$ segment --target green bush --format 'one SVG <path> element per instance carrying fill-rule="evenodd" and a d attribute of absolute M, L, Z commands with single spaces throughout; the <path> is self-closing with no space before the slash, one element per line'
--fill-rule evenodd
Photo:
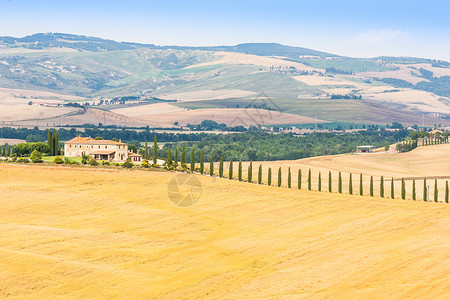
<path fill-rule="evenodd" d="M 150 166 L 151 165 L 147 162 L 149 161 L 144 159 L 141 164 L 141 167 L 145 168 L 149 168 Z"/>
<path fill-rule="evenodd" d="M 27 158 L 20 157 L 17 161 L 17 162 L 22 163 L 28 163 L 31 161 Z"/>
<path fill-rule="evenodd" d="M 38 163 L 42 162 L 42 156 L 40 152 L 36 150 L 32 150 L 34 151 L 32 152 L 30 158 L 33 163 Z"/>
<path fill-rule="evenodd" d="M 92 166 L 97 166 L 98 164 L 97 160 L 96 160 L 92 157 L 90 157 L 89 160 L 89 164 Z"/>
<path fill-rule="evenodd" d="M 53 163 L 58 164 L 63 164 L 64 162 L 64 161 L 60 156 L 56 156 L 53 161 Z"/>
<path fill-rule="evenodd" d="M 133 167 L 133 163 L 132 163 L 130 158 L 126 158 L 128 159 L 122 164 L 122 167 L 127 168 L 131 168 Z"/>

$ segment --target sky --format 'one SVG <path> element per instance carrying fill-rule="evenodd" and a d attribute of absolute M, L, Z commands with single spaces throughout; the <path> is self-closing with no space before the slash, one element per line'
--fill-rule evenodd
<path fill-rule="evenodd" d="M 122 41 L 149 43 L 160 45 L 204 46 L 213 45 L 231 45 L 250 42 L 274 42 L 294 46 L 298 46 L 353 57 L 398 56 L 411 56 L 445 60 L 450 61 L 450 0 L 428 1 L 343 0 L 327 1 L 323 0 L 293 1 L 286 0 L 270 1 L 261 0 L 257 1 L 236 0 L 222 1 L 178 1 L 168 0 L 148 1 L 126 0 L 121 1 L 109 0 L 60 0 L 56 1 L 38 0 L 0 0 L 0 36 L 9 36 L 20 37 L 41 32 L 55 32 L 88 35 Z"/>

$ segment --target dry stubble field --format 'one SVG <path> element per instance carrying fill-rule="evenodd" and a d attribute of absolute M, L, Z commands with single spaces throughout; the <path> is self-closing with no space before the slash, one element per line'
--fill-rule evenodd
<path fill-rule="evenodd" d="M 179 208 L 167 199 L 167 183 L 177 173 L 133 170 L 113 170 L 48 166 L 0 164 L 0 298 L 117 298 L 140 299 L 209 298 L 224 299 L 298 298 L 381 299 L 385 298 L 410 299 L 416 298 L 447 299 L 450 295 L 449 276 L 450 272 L 449 213 L 450 205 L 302 191 L 256 185 L 195 175 L 202 183 L 201 199 L 190 208 Z"/>

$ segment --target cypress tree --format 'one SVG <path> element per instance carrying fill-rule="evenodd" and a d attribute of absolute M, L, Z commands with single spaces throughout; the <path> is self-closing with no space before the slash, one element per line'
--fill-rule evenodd
<path fill-rule="evenodd" d="M 178 164 L 178 148 L 179 147 L 175 146 L 175 150 L 174 161 L 175 164 Z"/>
<path fill-rule="evenodd" d="M 242 181 L 242 163 L 240 159 L 238 167 L 238 180 L 241 181 Z"/>
<path fill-rule="evenodd" d="M 291 188 L 291 170 L 289 166 L 288 171 L 288 188 Z"/>
<path fill-rule="evenodd" d="M 339 170 L 338 179 L 338 192 L 341 193 L 342 193 L 342 176 L 340 171 Z"/>
<path fill-rule="evenodd" d="M 332 176 L 331 171 L 329 171 L 328 178 L 328 192 L 330 192 L 331 194 L 332 190 Z"/>
<path fill-rule="evenodd" d="M 191 168 L 190 168 L 192 173 L 193 171 L 194 173 L 195 167 L 195 148 L 193 145 L 191 152 L 191 160 L 190 164 Z"/>
<path fill-rule="evenodd" d="M 145 142 L 145 148 L 144 159 L 148 160 L 149 156 L 148 148 L 148 144 L 146 140 Z"/>
<path fill-rule="evenodd" d="M 183 168 L 186 164 L 185 153 L 185 146 L 183 143 L 182 148 L 181 161 L 181 165 Z"/>
<path fill-rule="evenodd" d="M 360 193 L 358 194 L 363 195 L 363 176 L 361 172 L 360 177 Z"/>
<path fill-rule="evenodd" d="M 270 166 L 268 169 L 268 186 L 271 186 L 272 176 L 272 172 Z"/>
<path fill-rule="evenodd" d="M 380 183 L 380 197 L 384 197 L 384 178 L 385 177 L 381 176 Z"/>
<path fill-rule="evenodd" d="M 258 170 L 258 184 L 262 184 L 262 166 L 260 163 Z"/>
<path fill-rule="evenodd" d="M 353 193 L 353 188 L 352 179 L 352 175 L 350 172 L 349 177 L 349 194 L 352 195 Z"/>
<path fill-rule="evenodd" d="M 311 192 L 312 188 L 312 174 L 311 169 L 309 169 L 308 174 L 308 190 L 310 190 Z"/>
<path fill-rule="evenodd" d="M 230 180 L 233 179 L 233 160 L 231 157 L 229 165 L 229 172 L 228 176 Z"/>
<path fill-rule="evenodd" d="M 200 173 L 203 174 L 204 172 L 204 150 L 202 150 L 200 156 Z"/>
<path fill-rule="evenodd" d="M 370 196 L 374 196 L 374 191 L 373 180 L 373 176 L 371 176 L 370 181 Z"/>
<path fill-rule="evenodd" d="M 391 198 L 394 199 L 395 197 L 394 193 L 395 191 L 394 192 L 395 187 L 394 186 L 394 181 L 392 177 L 391 182 Z"/>
<path fill-rule="evenodd" d="M 424 178 L 423 193 L 423 201 L 425 201 L 426 203 L 427 199 L 427 191 L 426 178 Z"/>
<path fill-rule="evenodd" d="M 438 202 L 438 189 L 437 178 L 435 178 L 434 193 L 434 202 Z"/>
<path fill-rule="evenodd" d="M 222 178 L 223 176 L 223 156 L 220 156 L 219 167 L 219 177 Z"/>
<path fill-rule="evenodd" d="M 172 164 L 172 155 L 170 145 L 168 147 L 167 163 L 168 166 L 171 166 Z"/>
<path fill-rule="evenodd" d="M 213 152 L 211 152 L 210 161 L 210 173 L 209 171 L 211 178 L 214 174 L 214 165 Z"/>
<path fill-rule="evenodd" d="M 153 164 L 157 164 L 157 149 L 158 151 L 157 138 L 155 134 L 154 139 L 153 154 Z"/>
<path fill-rule="evenodd" d="M 52 156 L 55 156 L 56 154 L 56 144 L 55 140 L 56 142 L 55 137 L 55 129 L 53 129 L 52 134 Z"/>
<path fill-rule="evenodd" d="M 446 181 L 445 197 L 445 202 L 448 203 L 449 203 L 449 190 L 448 181 Z"/>
<path fill-rule="evenodd" d="M 2 148 L 2 156 L 5 157 L 6 155 L 6 145 L 3 145 Z"/>
<path fill-rule="evenodd" d="M 319 172 L 318 179 L 318 191 L 321 191 L 321 172 Z"/>
<path fill-rule="evenodd" d="M 53 154 L 53 140 L 50 128 L 48 131 L 48 136 L 47 143 L 50 149 L 50 153 L 49 153 L 51 157 Z"/>
<path fill-rule="evenodd" d="M 406 189 L 405 182 L 404 178 L 402 178 L 401 187 L 401 196 L 404 201 L 406 197 Z"/>
<path fill-rule="evenodd" d="M 252 161 L 251 161 L 248 167 L 248 175 L 247 173 L 248 177 L 248 182 L 251 183 L 252 181 Z"/>
<path fill-rule="evenodd" d="M 7 155 L 6 153 L 7 157 L 9 157 L 11 156 L 11 147 L 12 146 L 8 145 L 7 150 Z"/>
<path fill-rule="evenodd" d="M 60 130 L 56 131 L 55 136 L 55 155 L 60 155 L 59 137 L 59 131 Z"/>
<path fill-rule="evenodd" d="M 281 187 L 282 179 L 281 167 L 279 167 L 278 174 L 278 187 Z"/>
<path fill-rule="evenodd" d="M 413 179 L 412 184 L 412 199 L 415 200 L 416 200 L 416 190 L 415 183 L 415 179 Z"/>
<path fill-rule="evenodd" d="M 302 179 L 301 169 L 299 169 L 298 172 L 298 189 L 301 189 Z"/>

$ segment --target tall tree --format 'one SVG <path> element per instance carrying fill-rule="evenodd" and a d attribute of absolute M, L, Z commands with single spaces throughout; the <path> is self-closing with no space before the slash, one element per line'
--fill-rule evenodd
<path fill-rule="evenodd" d="M 363 195 L 363 176 L 361 172 L 360 177 L 360 190 L 359 188 L 360 192 L 360 193 L 358 194 Z"/>
<path fill-rule="evenodd" d="M 308 186 L 308 190 L 311 191 L 312 189 L 312 174 L 311 169 L 309 169 L 308 174 L 308 180 L 307 182 Z"/>
<path fill-rule="evenodd" d="M 6 144 L 2 146 L 2 152 L 1 154 L 4 158 L 6 155 Z"/>
<path fill-rule="evenodd" d="M 340 171 L 339 170 L 338 177 L 338 192 L 341 193 L 342 193 L 342 176 Z"/>
<path fill-rule="evenodd" d="M 168 147 L 167 165 L 170 166 L 172 165 L 172 155 L 170 145 Z"/>
<path fill-rule="evenodd" d="M 401 196 L 404 201 L 406 197 L 406 189 L 405 182 L 404 178 L 402 178 L 401 185 Z"/>
<path fill-rule="evenodd" d="M 230 159 L 229 168 L 229 172 L 228 176 L 230 180 L 233 179 L 233 158 Z"/>
<path fill-rule="evenodd" d="M 56 132 L 55 134 L 55 129 L 53 129 L 52 132 L 52 156 L 55 156 L 56 154 L 56 142 L 55 138 Z"/>
<path fill-rule="evenodd" d="M 282 180 L 282 176 L 281 167 L 279 167 L 278 172 L 278 187 L 281 187 Z"/>
<path fill-rule="evenodd" d="M 186 166 L 186 157 L 185 150 L 185 146 L 183 143 L 182 147 L 181 162 L 181 166 L 184 167 Z"/>
<path fill-rule="evenodd" d="M 209 171 L 211 178 L 214 174 L 214 158 L 213 154 L 215 153 L 211 152 L 210 159 L 210 171 Z"/>
<path fill-rule="evenodd" d="M 49 128 L 48 133 L 47 143 L 50 149 L 50 156 L 54 155 L 53 154 L 53 138 L 51 130 Z"/>
<path fill-rule="evenodd" d="M 318 191 L 321 191 L 322 187 L 321 189 L 321 180 L 322 182 L 321 177 L 321 172 L 319 172 L 318 179 Z"/>
<path fill-rule="evenodd" d="M 288 171 L 288 188 L 291 188 L 291 169 L 289 166 Z"/>
<path fill-rule="evenodd" d="M 395 190 L 394 181 L 392 177 L 391 182 L 391 198 L 394 199 L 395 197 L 394 192 L 395 194 Z"/>
<path fill-rule="evenodd" d="M 219 164 L 219 178 L 222 178 L 223 176 L 223 157 L 221 154 Z"/>
<path fill-rule="evenodd" d="M 413 179 L 412 184 L 412 199 L 415 200 L 416 200 L 416 192 L 415 179 Z"/>
<path fill-rule="evenodd" d="M 148 160 L 149 156 L 148 148 L 148 144 L 146 140 L 145 142 L 144 155 L 144 159 L 147 160 Z"/>
<path fill-rule="evenodd" d="M 370 196 L 374 196 L 374 191 L 373 180 L 373 176 L 371 176 L 370 181 L 370 186 L 369 188 Z"/>
<path fill-rule="evenodd" d="M 328 192 L 330 192 L 331 194 L 332 190 L 332 176 L 331 171 L 329 171 L 328 178 Z"/>
<path fill-rule="evenodd" d="M 268 169 L 268 186 L 271 186 L 272 176 L 272 172 L 270 166 Z"/>
<path fill-rule="evenodd" d="M 158 152 L 157 138 L 155 134 L 154 139 L 153 154 L 153 164 L 157 165 L 157 150 Z"/>
<path fill-rule="evenodd" d="M 437 178 L 435 178 L 434 193 L 434 202 L 438 202 L 438 189 Z"/>
<path fill-rule="evenodd" d="M 250 163 L 248 167 L 248 175 L 247 173 L 248 177 L 248 182 L 251 183 L 252 181 L 252 161 L 250 161 Z"/>
<path fill-rule="evenodd" d="M 445 202 L 448 203 L 449 203 L 449 190 L 448 181 L 446 181 L 445 196 Z"/>
<path fill-rule="evenodd" d="M 349 176 L 349 194 L 351 195 L 353 194 L 353 190 L 352 177 L 352 173 L 350 173 Z"/>
<path fill-rule="evenodd" d="M 262 166 L 260 163 L 258 170 L 258 184 L 262 184 Z"/>
<path fill-rule="evenodd" d="M 427 199 L 427 189 L 426 178 L 424 178 L 423 193 L 423 201 L 425 201 L 426 203 Z"/>
<path fill-rule="evenodd" d="M 177 166 L 178 163 L 178 148 L 176 145 L 175 148 L 174 162 Z"/>
<path fill-rule="evenodd" d="M 59 130 L 57 130 L 55 134 L 55 155 L 60 155 L 59 137 Z"/>
<path fill-rule="evenodd" d="M 380 181 L 380 197 L 384 197 L 384 178 L 385 177 L 381 176 Z"/>
<path fill-rule="evenodd" d="M 192 173 L 193 172 L 195 171 L 195 149 L 193 145 L 191 152 L 191 160 L 190 164 L 191 168 L 190 167 Z"/>
<path fill-rule="evenodd" d="M 200 156 L 200 173 L 203 174 L 204 172 L 204 150 L 202 149 Z"/>
<path fill-rule="evenodd" d="M 238 167 L 238 180 L 241 181 L 242 181 L 242 163 L 240 159 Z"/>
<path fill-rule="evenodd" d="M 301 189 L 302 183 L 302 173 L 300 168 L 298 171 L 298 189 Z"/>

